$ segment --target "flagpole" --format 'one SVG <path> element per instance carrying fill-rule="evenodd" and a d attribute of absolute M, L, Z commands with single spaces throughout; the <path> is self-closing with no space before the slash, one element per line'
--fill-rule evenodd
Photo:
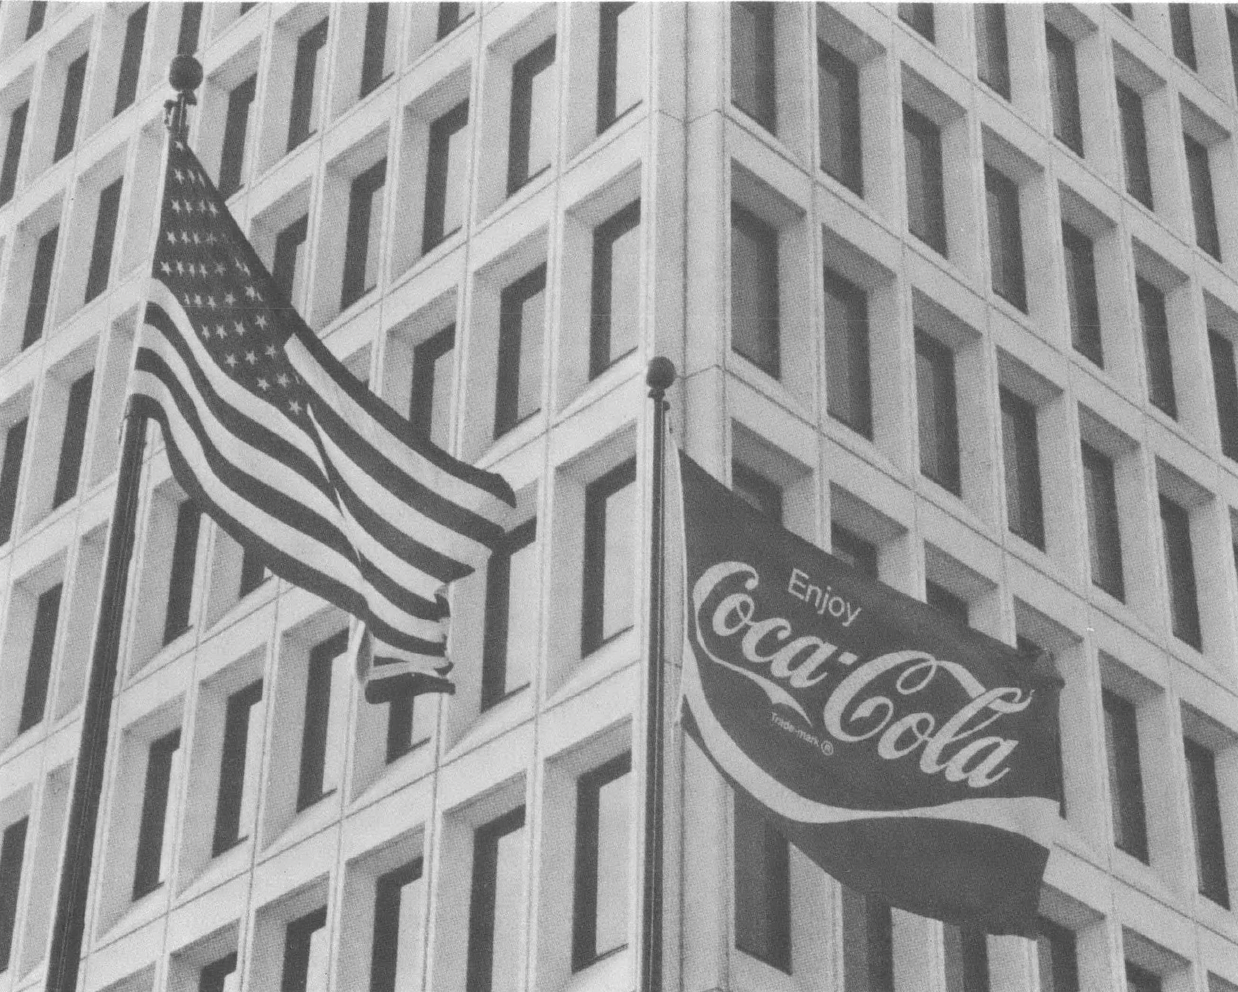
<path fill-rule="evenodd" d="M 663 827 L 664 741 L 664 620 L 663 597 L 664 543 L 664 480 L 666 392 L 676 378 L 676 369 L 669 359 L 659 355 L 649 362 L 646 381 L 654 405 L 652 459 L 649 649 L 646 724 L 645 822 L 642 915 L 638 985 L 639 992 L 662 992 L 663 921 L 663 865 L 664 843 Z"/>
<path fill-rule="evenodd" d="M 129 571 L 131 562 L 147 419 L 127 404 L 122 421 L 121 456 L 90 676 L 84 708 L 64 858 L 59 883 L 45 988 L 46 992 L 74 992 L 77 985 L 91 876 L 94 844 L 108 747 L 112 698 L 114 693 Z M 187 139 L 187 108 L 196 102 L 193 92 L 202 81 L 202 68 L 192 56 L 178 55 L 172 61 L 168 79 L 179 96 L 167 102 L 165 120 L 171 141 Z"/>

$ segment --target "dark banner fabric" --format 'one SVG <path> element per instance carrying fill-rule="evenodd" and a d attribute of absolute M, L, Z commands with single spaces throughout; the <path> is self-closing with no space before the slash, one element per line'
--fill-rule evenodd
<path fill-rule="evenodd" d="M 873 581 L 754 510 L 680 453 L 686 607 L 684 628 L 682 702 L 684 726 L 732 785 L 762 804 L 790 842 L 846 886 L 915 913 L 1000 934 L 1035 935 L 1041 880 L 1059 821 L 1057 701 L 1060 679 L 1001 642 L 959 624 L 925 604 Z"/>

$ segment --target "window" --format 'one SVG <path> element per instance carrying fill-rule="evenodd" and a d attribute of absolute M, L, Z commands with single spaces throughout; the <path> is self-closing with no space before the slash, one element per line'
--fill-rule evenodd
<path fill-rule="evenodd" d="M 452 366 L 455 326 L 450 325 L 414 347 L 409 419 L 414 427 L 433 443 L 443 448 L 449 447 L 449 437 Z"/>
<path fill-rule="evenodd" d="M 249 123 L 256 90 L 256 73 L 248 77 L 229 92 L 222 147 L 218 187 L 219 195 L 226 200 L 241 187 L 244 171 Z"/>
<path fill-rule="evenodd" d="M 876 898 L 864 896 L 843 885 L 841 889 L 842 903 L 844 992 L 883 992 L 894 989 L 893 920 L 890 906 Z"/>
<path fill-rule="evenodd" d="M 960 455 L 958 435 L 953 352 L 933 337 L 917 329 L 915 335 L 916 371 L 921 473 L 956 495 L 961 495 Z"/>
<path fill-rule="evenodd" d="M 53 163 L 59 161 L 72 150 L 75 142 L 81 101 L 84 84 L 88 53 L 84 53 L 69 64 L 66 73 L 61 111 L 53 154 Z"/>
<path fill-rule="evenodd" d="M 935 41 L 935 25 L 933 4 L 928 2 L 907 2 L 897 4 L 898 18 L 931 43 Z"/>
<path fill-rule="evenodd" d="M 1027 307 L 1018 186 L 1001 172 L 986 164 L 985 169 L 986 200 L 990 245 L 991 279 L 994 292 L 1021 310 L 1027 313 Z"/>
<path fill-rule="evenodd" d="M 252 829 L 257 803 L 257 792 L 262 750 L 261 729 L 257 721 L 252 720 L 253 708 L 262 699 L 263 681 L 258 679 L 228 696 L 226 703 L 216 815 L 212 845 L 212 856 L 218 856 L 244 839 L 246 830 Z"/>
<path fill-rule="evenodd" d="M 1123 155 L 1126 173 L 1126 187 L 1130 195 L 1150 209 L 1154 206 L 1142 98 L 1137 92 L 1119 81 L 1116 86 L 1120 121 Z"/>
<path fill-rule="evenodd" d="M 1159 976 L 1137 965 L 1127 959 L 1125 963 L 1125 972 L 1127 992 L 1162 992 L 1162 982 Z"/>
<path fill-rule="evenodd" d="M 59 230 L 57 226 L 44 233 L 39 239 L 36 250 L 22 340 L 22 351 L 36 342 L 42 335 L 51 288 L 51 283 Z"/>
<path fill-rule="evenodd" d="M 86 436 L 94 372 L 88 371 L 73 382 L 69 390 L 66 408 L 66 416 L 58 469 L 52 502 L 53 508 L 58 507 L 75 495 L 77 491 Z"/>
<path fill-rule="evenodd" d="M 197 548 L 201 517 L 200 512 L 190 499 L 184 499 L 178 506 L 164 626 L 163 644 L 169 644 L 189 628 L 189 616 L 193 598 Z"/>
<path fill-rule="evenodd" d="M 232 952 L 204 966 L 200 972 L 197 992 L 230 992 L 239 987 L 239 978 L 234 978 L 233 983 L 229 983 L 228 979 L 235 975 L 237 966 L 237 953 Z"/>
<path fill-rule="evenodd" d="M 946 923 L 943 928 L 946 986 L 948 992 L 990 992 L 990 978 L 986 936 L 983 932 Z"/>
<path fill-rule="evenodd" d="M 1226 909 L 1230 908 L 1225 852 L 1216 769 L 1216 757 L 1210 749 L 1187 737 L 1184 741 L 1191 809 L 1191 820 L 1195 843 L 1196 866 L 1199 893 Z"/>
<path fill-rule="evenodd" d="M 528 684 L 530 679 L 529 660 L 536 652 L 538 628 L 538 593 L 540 587 L 536 572 L 536 518 L 511 530 L 487 561 L 486 604 L 480 708 L 485 711 Z"/>
<path fill-rule="evenodd" d="M 1103 369 L 1103 353 L 1093 243 L 1087 235 L 1063 221 L 1062 232 L 1068 301 L 1073 348 Z"/>
<path fill-rule="evenodd" d="M 1005 99 L 1011 100 L 1011 82 L 1010 77 L 1006 19 L 1006 5 L 998 3 L 979 3 L 974 6 L 978 73 L 979 79 Z"/>
<path fill-rule="evenodd" d="M 22 704 L 18 727 L 19 734 L 41 722 L 44 716 L 49 686 L 62 588 L 62 584 L 58 583 L 38 596 L 24 686 Z"/>
<path fill-rule="evenodd" d="M 133 888 L 133 899 L 137 900 L 158 888 L 166 878 L 171 858 L 171 819 L 167 816 L 170 798 L 174 794 L 179 775 L 180 732 L 178 728 L 153 741 L 149 747 L 146 767 Z"/>
<path fill-rule="evenodd" d="M 0 844 L 0 972 L 7 970 L 11 960 L 12 943 L 17 921 L 17 904 L 20 887 L 28 822 L 28 817 L 23 818 L 5 826 Z"/>
<path fill-rule="evenodd" d="M 640 270 L 640 200 L 628 205 L 594 228 L 591 293 L 590 344 L 590 378 L 596 378 L 616 361 L 637 348 L 639 332 L 639 308 L 631 304 L 638 298 Z"/>
<path fill-rule="evenodd" d="M 198 50 L 202 15 L 204 6 L 203 2 L 183 2 L 176 50 L 177 54 L 193 54 Z"/>
<path fill-rule="evenodd" d="M 1130 3 L 1114 3 L 1113 6 L 1117 11 L 1129 20 L 1134 21 L 1134 16 L 1133 5 Z"/>
<path fill-rule="evenodd" d="M 1077 942 L 1075 932 L 1041 916 L 1039 923 L 1039 934 L 1037 938 L 1037 952 L 1040 976 L 1040 992 L 1081 992 L 1077 955 Z"/>
<path fill-rule="evenodd" d="M 322 63 L 327 33 L 328 21 L 325 17 L 298 38 L 292 90 L 287 150 L 291 151 L 301 144 L 314 132 L 321 101 L 321 89 L 325 79 L 325 67 Z"/>
<path fill-rule="evenodd" d="M 545 330 L 545 292 L 546 266 L 542 264 L 503 289 L 500 298 L 500 317 L 495 418 L 495 438 L 500 437 L 540 409 L 543 341 Z"/>
<path fill-rule="evenodd" d="M 926 580 L 926 604 L 940 611 L 963 626 L 969 625 L 970 619 L 970 613 L 967 601 L 939 584 L 930 580 Z"/>
<path fill-rule="evenodd" d="M 109 281 L 123 177 L 115 180 L 100 192 L 93 243 L 85 290 L 85 301 L 89 302 L 105 290 Z"/>
<path fill-rule="evenodd" d="M 242 555 L 241 575 L 238 594 L 238 598 L 243 598 L 253 592 L 265 581 L 269 574 L 259 556 L 248 548 L 243 548 Z"/>
<path fill-rule="evenodd" d="M 783 492 L 780 486 L 738 461 L 732 460 L 732 481 L 734 493 L 754 509 L 781 524 L 783 519 Z"/>
<path fill-rule="evenodd" d="M 367 3 L 361 73 L 360 96 L 364 97 L 374 90 L 391 75 L 387 65 L 388 3 Z"/>
<path fill-rule="evenodd" d="M 828 412 L 831 416 L 871 440 L 873 434 L 867 293 L 827 268 L 824 274 Z"/>
<path fill-rule="evenodd" d="M 318 976 L 326 975 L 328 952 L 328 936 L 326 932 L 326 910 L 324 906 L 289 922 L 286 927 L 280 992 L 308 992 L 311 975 L 316 979 L 315 988 L 320 987 Z"/>
<path fill-rule="evenodd" d="M 353 179 L 351 184 L 340 305 L 342 311 L 375 287 L 379 277 L 381 238 L 382 193 L 385 182 L 386 158 L 375 163 Z"/>
<path fill-rule="evenodd" d="M 299 813 L 324 797 L 324 781 L 331 703 L 332 670 L 335 659 L 347 651 L 348 631 L 344 629 L 313 647 L 309 653 L 296 810 Z"/>
<path fill-rule="evenodd" d="M 307 238 L 308 216 L 304 214 L 281 230 L 276 237 L 272 274 L 274 284 L 288 302 L 294 302 L 300 298 L 300 289 L 303 278 L 304 268 L 303 264 L 304 248 Z"/>
<path fill-rule="evenodd" d="M 556 141 L 558 117 L 553 111 L 556 102 L 554 88 L 555 37 L 552 36 L 514 64 L 512 72 L 512 90 L 510 116 L 507 191 L 510 196 L 551 166 Z"/>
<path fill-rule="evenodd" d="M 419 952 L 423 861 L 420 857 L 378 876 L 375 889 L 374 920 L 369 992 L 394 992 L 419 986 L 421 982 Z"/>
<path fill-rule="evenodd" d="M 1226 8 L 1226 23 L 1231 61 L 1231 68 L 1236 88 L 1238 86 L 1238 17 Z"/>
<path fill-rule="evenodd" d="M 0 170 L 0 206 L 11 200 L 15 191 L 18 171 L 29 107 L 28 99 L 16 107 L 9 116 L 9 126 L 6 140 L 3 166 Z"/>
<path fill-rule="evenodd" d="M 1219 333 L 1209 329 L 1209 342 L 1217 404 L 1218 423 L 1223 454 L 1232 459 L 1238 460 L 1238 375 L 1236 371 L 1234 347 L 1230 339 Z"/>
<path fill-rule="evenodd" d="M 909 231 L 944 257 L 947 253 L 947 244 L 941 137 L 938 126 L 905 103 L 903 109 L 905 157 Z"/>
<path fill-rule="evenodd" d="M 465 992 L 513 992 L 516 986 L 516 970 L 511 967 L 519 950 L 524 894 L 523 872 L 524 858 L 524 807 L 519 808 L 478 828 L 474 836 L 473 869 L 469 918 Z"/>
<path fill-rule="evenodd" d="M 776 8 L 773 4 L 758 2 L 737 2 L 730 5 L 731 23 L 731 47 L 732 103 L 755 120 L 770 133 L 777 133 L 775 57 L 775 20 Z"/>
<path fill-rule="evenodd" d="M 626 113 L 641 102 L 644 79 L 643 73 L 645 53 L 636 49 L 643 41 L 638 19 L 644 14 L 636 4 L 629 2 L 602 2 L 599 7 L 598 117 L 596 133 L 601 134 Z"/>
<path fill-rule="evenodd" d="M 385 763 L 391 764 L 413 750 L 413 721 L 415 702 L 415 696 L 406 692 L 393 696 L 388 703 L 388 713 L 385 756 Z"/>
<path fill-rule="evenodd" d="M 1043 551 L 1045 542 L 1037 426 L 1037 413 L 1034 405 L 1003 386 L 1000 390 L 1003 453 L 1008 529 Z"/>
<path fill-rule="evenodd" d="M 23 417 L 8 428 L 5 435 L 3 461 L 0 465 L 0 545 L 6 542 L 10 539 L 16 507 L 21 465 L 28 422 L 27 418 Z"/>
<path fill-rule="evenodd" d="M 731 341 L 733 350 L 773 377 L 780 376 L 780 355 L 778 279 L 779 259 L 778 233 L 775 229 L 736 203 L 731 204 L 732 235 L 731 254 Z"/>
<path fill-rule="evenodd" d="M 1185 3 L 1170 3 L 1168 7 L 1171 32 L 1173 53 L 1181 61 L 1193 70 L 1197 70 L 1196 54 L 1189 5 Z"/>
<path fill-rule="evenodd" d="M 624 753 L 581 777 L 577 783 L 575 877 L 573 915 L 572 971 L 579 971 L 604 956 L 625 946 L 628 940 L 629 906 L 628 902 L 629 838 L 631 796 L 630 753 Z"/>
<path fill-rule="evenodd" d="M 438 12 L 436 40 L 441 40 L 454 31 L 459 25 L 472 16 L 473 3 L 443 2 L 438 4 Z"/>
<path fill-rule="evenodd" d="M 879 578 L 878 569 L 878 551 L 876 545 L 836 522 L 831 522 L 831 555 L 840 559 L 865 576 L 875 580 Z"/>
<path fill-rule="evenodd" d="M 1216 259 L 1221 260 L 1221 250 L 1213 192 L 1208 148 L 1188 135 L 1184 135 L 1188 178 L 1197 245 Z"/>
<path fill-rule="evenodd" d="M 31 0 L 26 28 L 25 39 L 28 40 L 42 29 L 45 19 L 47 7 L 47 0 Z"/>
<path fill-rule="evenodd" d="M 120 64 L 116 96 L 113 114 L 118 114 L 132 104 L 135 98 L 138 84 L 144 38 L 149 4 L 144 4 L 131 13 L 127 20 Z"/>
<path fill-rule="evenodd" d="M 634 581 L 631 568 L 633 549 L 633 523 L 636 513 L 635 459 L 630 459 L 590 483 L 585 490 L 585 505 L 582 591 L 581 654 L 586 656 L 633 625 Z"/>
<path fill-rule="evenodd" d="M 1048 59 L 1050 97 L 1053 119 L 1053 129 L 1055 137 L 1081 157 L 1084 153 L 1080 105 L 1076 51 L 1074 42 L 1050 23 L 1045 24 Z"/>
<path fill-rule="evenodd" d="M 468 101 L 464 100 L 430 124 L 425 201 L 425 215 L 422 243 L 423 254 L 427 253 L 463 225 L 468 160 L 467 131 L 469 108 Z"/>
<path fill-rule="evenodd" d="M 861 113 L 859 67 L 818 38 L 817 76 L 819 101 L 819 137 L 822 169 L 858 195 L 863 196 Z"/>
<path fill-rule="evenodd" d="M 1172 418 L 1177 418 L 1177 411 L 1169 333 L 1164 294 L 1154 285 L 1141 277 L 1137 277 L 1137 293 L 1141 325 L 1143 331 L 1149 388 L 1149 399 L 1153 405 Z"/>
<path fill-rule="evenodd" d="M 764 818 L 760 807 L 744 793 L 736 792 L 734 798 L 734 927 L 736 948 L 790 975 L 792 966 L 790 857 L 788 842 L 776 828 Z"/>
<path fill-rule="evenodd" d="M 1147 832 L 1140 759 L 1136 709 L 1134 704 L 1105 688 L 1102 692 L 1105 739 L 1114 841 L 1116 847 L 1146 863 L 1149 859 Z"/>
<path fill-rule="evenodd" d="M 1124 600 L 1124 588 L 1121 544 L 1113 460 L 1084 441 L 1081 446 L 1084 481 L 1084 490 L 1088 525 L 1090 566 L 1093 584 L 1120 600 Z"/>
<path fill-rule="evenodd" d="M 1161 494 L 1160 508 L 1169 592 L 1172 631 L 1177 638 L 1202 651 L 1202 643 L 1189 519 L 1187 510 Z"/>

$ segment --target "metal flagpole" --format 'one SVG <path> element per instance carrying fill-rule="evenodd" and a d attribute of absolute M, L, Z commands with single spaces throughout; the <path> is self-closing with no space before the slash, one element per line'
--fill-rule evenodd
<path fill-rule="evenodd" d="M 83 725 L 76 765 L 64 860 L 59 883 L 45 989 L 49 992 L 74 992 L 77 986 L 96 831 L 108 746 L 111 704 L 115 686 L 129 570 L 132 556 L 139 485 L 147 421 L 127 404 L 122 422 L 121 456 L 89 683 L 83 713 Z M 202 68 L 192 56 L 178 55 L 172 61 L 168 79 L 179 96 L 167 102 L 166 122 L 170 141 L 187 139 L 187 108 L 196 102 L 193 93 L 202 80 Z"/>
<path fill-rule="evenodd" d="M 663 583 L 664 555 L 664 480 L 666 392 L 676 378 L 676 369 L 669 359 L 658 355 L 649 363 L 646 380 L 654 405 L 652 467 L 649 651 L 646 726 L 645 822 L 641 943 L 638 965 L 638 987 L 641 992 L 662 992 L 663 914 L 663 864 L 664 844 L 663 827 L 664 741 L 664 638 Z"/>

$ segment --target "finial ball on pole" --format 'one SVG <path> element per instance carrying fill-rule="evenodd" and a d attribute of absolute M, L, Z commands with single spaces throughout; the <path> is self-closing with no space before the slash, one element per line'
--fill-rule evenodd
<path fill-rule="evenodd" d="M 663 393 L 674 383 L 676 376 L 676 370 L 674 364 L 664 356 L 656 356 L 650 362 L 647 369 L 646 382 L 652 393 Z"/>
<path fill-rule="evenodd" d="M 201 65 L 192 55 L 184 54 L 178 54 L 171 61 L 169 71 L 169 84 L 179 93 L 192 92 L 196 90 L 203 80 L 203 70 Z"/>

